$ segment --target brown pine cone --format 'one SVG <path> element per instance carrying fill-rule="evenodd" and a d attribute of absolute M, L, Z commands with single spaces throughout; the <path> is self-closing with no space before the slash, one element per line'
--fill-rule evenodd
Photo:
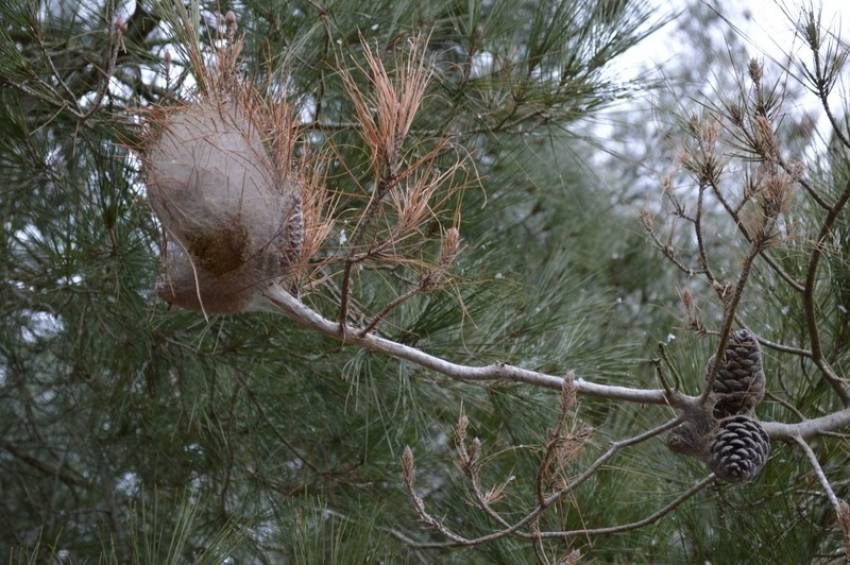
<path fill-rule="evenodd" d="M 768 459 L 770 448 L 768 435 L 757 421 L 744 415 L 736 415 L 724 419 L 719 422 L 719 426 L 710 448 L 709 466 L 719 479 L 730 482 L 747 482 L 753 479 L 760 471 Z"/>
<path fill-rule="evenodd" d="M 714 409 L 715 418 L 722 418 L 733 415 L 749 413 L 763 399 L 765 392 L 765 375 L 763 370 L 761 349 L 755 335 L 746 329 L 741 329 L 731 334 L 725 349 L 725 359 L 718 371 L 711 390 L 717 399 Z M 707 366 L 707 376 L 710 372 L 715 358 L 713 355 Z"/>

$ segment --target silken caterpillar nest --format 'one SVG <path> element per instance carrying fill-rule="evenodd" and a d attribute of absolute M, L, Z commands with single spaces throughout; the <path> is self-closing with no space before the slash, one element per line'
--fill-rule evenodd
<path fill-rule="evenodd" d="M 265 100 L 252 86 L 238 79 L 233 71 L 238 46 L 231 45 L 219 56 L 219 70 L 205 71 L 203 92 L 187 103 L 147 111 L 146 128 L 141 152 L 150 203 L 163 228 L 165 243 L 162 247 L 161 272 L 156 285 L 157 294 L 175 306 L 206 313 L 234 313 L 246 310 L 259 292 L 272 283 L 286 283 L 292 286 L 315 242 L 305 245 L 305 231 L 315 236 L 315 194 L 305 194 L 305 190 L 321 190 L 307 179 L 302 158 L 300 165 L 291 163 L 296 131 L 291 112 L 286 106 Z"/>

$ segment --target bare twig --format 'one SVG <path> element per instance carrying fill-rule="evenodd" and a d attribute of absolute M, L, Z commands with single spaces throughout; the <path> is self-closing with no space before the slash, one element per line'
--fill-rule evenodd
<path fill-rule="evenodd" d="M 658 342 L 658 350 L 662 360 L 674 377 L 675 390 L 680 391 L 682 390 L 683 383 L 683 379 L 681 374 L 674 364 L 672 362 L 667 352 L 667 346 L 662 342 Z"/>
<path fill-rule="evenodd" d="M 836 495 L 818 460 L 816 455 L 806 440 L 799 436 L 795 436 L 794 439 L 803 450 L 816 474 L 827 497 L 838 515 L 839 512 L 839 500 Z"/>
<path fill-rule="evenodd" d="M 803 357 L 811 357 L 811 351 L 801 348 L 778 342 L 772 341 L 758 335 L 753 332 L 758 342 L 762 345 L 770 349 Z"/>
<path fill-rule="evenodd" d="M 614 534 L 641 528 L 657 521 L 665 516 L 674 510 L 689 498 L 713 482 L 716 476 L 712 473 L 702 479 L 665 506 L 645 518 L 629 523 L 615 526 L 585 529 L 562 531 L 554 531 L 540 532 L 534 535 L 544 538 L 557 538 Z"/>
<path fill-rule="evenodd" d="M 797 436 L 793 438 L 803 450 L 807 457 L 827 497 L 835 512 L 838 524 L 842 531 L 845 541 L 845 558 L 850 560 L 850 507 L 845 501 L 838 498 L 835 492 L 818 460 L 816 455 L 810 445 L 801 436 Z"/>
<path fill-rule="evenodd" d="M 422 290 L 422 286 L 419 285 L 400 295 L 385 305 L 385 307 L 358 333 L 359 337 L 363 337 L 373 330 L 391 311 L 417 294 Z"/>
<path fill-rule="evenodd" d="M 687 266 L 679 259 L 675 248 L 668 244 L 662 242 L 658 236 L 648 223 L 644 220 L 644 225 L 648 235 L 654 244 L 671 263 L 681 271 L 689 276 L 704 274 L 705 270 Z"/>
<path fill-rule="evenodd" d="M 752 237 L 748 232 L 742 220 L 723 195 L 717 183 L 712 180 L 710 186 L 714 195 L 734 222 L 748 243 L 752 241 Z M 760 255 L 774 272 L 790 286 L 794 289 L 802 293 L 804 290 L 804 286 L 789 274 L 772 258 L 770 254 L 765 252 Z"/>
<path fill-rule="evenodd" d="M 693 224 L 698 246 L 700 261 L 702 267 L 702 271 L 713 287 L 717 285 L 717 280 L 710 267 L 705 246 L 702 227 L 702 221 L 703 199 L 704 193 L 707 187 L 704 183 L 700 183 L 699 187 L 696 214 Z"/>
<path fill-rule="evenodd" d="M 715 355 L 716 362 L 712 364 L 706 379 L 706 386 L 700 398 L 702 402 L 706 401 L 715 381 L 717 373 L 725 356 L 725 350 L 734 320 L 736 310 L 742 296 L 751 271 L 752 265 L 756 257 L 763 251 L 773 220 L 768 218 L 767 224 L 754 237 L 750 245 L 749 251 L 742 266 L 738 281 L 731 296 L 725 306 L 724 319 Z"/>
<path fill-rule="evenodd" d="M 241 374 L 237 371 L 234 375 L 245 390 L 261 417 L 281 443 L 300 461 L 315 473 L 323 473 L 320 469 L 297 449 L 278 429 L 268 416 L 264 408 L 253 390 L 243 378 Z"/>
<path fill-rule="evenodd" d="M 815 305 L 815 297 L 816 277 L 819 261 L 826 241 L 836 220 L 850 198 L 850 180 L 838 200 L 829 211 L 821 226 L 818 237 L 812 250 L 806 277 L 803 295 L 803 301 L 807 326 L 811 347 L 812 359 L 821 371 L 824 378 L 834 390 L 846 406 L 850 407 L 850 392 L 834 371 L 823 354 L 819 331 L 817 324 Z"/>
<path fill-rule="evenodd" d="M 70 487 L 90 487 L 89 483 L 81 478 L 62 469 L 63 465 L 55 467 L 36 458 L 24 452 L 13 444 L 5 441 L 0 441 L 0 448 L 8 452 L 22 462 L 44 474 L 55 477 Z"/>
<path fill-rule="evenodd" d="M 424 501 L 416 495 L 412 487 L 412 454 L 408 456 L 409 449 L 406 449 L 402 464 L 405 471 L 405 480 L 411 493 L 417 512 L 426 524 L 436 529 L 451 541 L 445 542 L 416 542 L 410 543 L 413 547 L 426 548 L 442 548 L 456 546 L 471 546 L 484 544 L 511 535 L 517 535 L 526 538 L 534 538 L 541 534 L 521 532 L 521 528 L 533 523 L 550 506 L 564 495 L 574 490 L 596 473 L 604 463 L 622 449 L 640 443 L 668 430 L 681 422 L 681 418 L 674 418 L 668 422 L 632 437 L 612 442 L 607 450 L 601 455 L 575 479 L 537 504 L 535 508 L 524 517 L 507 528 L 474 538 L 465 538 L 449 530 L 437 519 L 425 511 Z M 673 509 L 668 507 L 650 516 L 651 522 L 656 520 Z M 682 503 L 674 501 L 676 505 Z"/>

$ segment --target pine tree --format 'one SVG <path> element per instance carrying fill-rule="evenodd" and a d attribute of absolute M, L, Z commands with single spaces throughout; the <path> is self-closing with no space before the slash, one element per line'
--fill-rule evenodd
<path fill-rule="evenodd" d="M 584 556 L 625 563 L 753 556 L 796 509 L 775 485 L 815 470 L 832 506 L 796 490 L 794 502 L 810 506 L 820 523 L 800 525 L 758 556 L 834 553 L 850 519 L 838 477 L 838 443 L 823 435 L 847 424 L 841 376 L 846 369 L 846 248 L 828 238 L 846 232 L 846 142 L 841 123 L 823 169 L 779 173 L 782 139 L 773 93 L 752 66 L 741 129 L 753 133 L 752 154 L 772 180 L 754 199 L 757 229 L 736 240 L 737 220 L 712 257 L 724 270 L 689 273 L 711 280 L 694 290 L 721 310 L 722 327 L 707 328 L 691 298 L 685 299 L 693 335 L 647 362 L 648 335 L 665 335 L 676 320 L 646 311 L 679 298 L 660 273 L 692 250 L 706 262 L 703 246 L 655 254 L 650 244 L 660 223 L 678 219 L 643 216 L 650 240 L 587 167 L 594 150 L 580 139 L 578 124 L 642 85 L 621 84 L 606 72 L 610 63 L 661 24 L 644 1 L 295 1 L 199 3 L 13 0 L 0 6 L 0 168 L 3 172 L 0 357 L 0 553 L 16 561 L 197 562 L 576 562 Z M 655 438 L 670 429 L 695 431 L 693 442 L 708 442 L 727 429 L 705 409 L 717 370 L 701 371 L 710 355 L 721 360 L 739 315 L 764 347 L 789 356 L 764 360 L 768 391 L 783 390 L 743 418 L 776 441 L 794 439 L 801 447 L 786 465 L 768 463 L 751 483 L 731 491 L 695 459 L 676 456 Z M 225 166 L 251 152 L 262 153 L 262 197 L 224 202 L 230 214 L 216 220 L 210 180 L 174 214 L 167 181 Z M 719 179 L 714 121 L 689 122 L 692 140 L 685 167 L 701 184 Z M 805 31 L 823 58 L 813 69 L 815 88 L 826 89 L 840 53 L 817 35 L 815 19 Z M 792 183 L 804 189 L 797 203 L 808 239 L 772 231 L 788 205 L 784 195 Z M 236 141 L 205 163 L 167 161 L 223 134 Z M 726 515 L 760 496 L 768 502 L 746 512 L 757 532 L 742 541 Z M 797 411 L 824 418 L 812 428 L 787 426 Z M 260 210 L 282 222 L 272 236 L 256 221 Z M 771 378 L 801 363 L 808 378 Z M 743 270 L 734 239 L 747 246 Z M 796 309 L 793 316 L 778 315 L 786 301 Z"/>

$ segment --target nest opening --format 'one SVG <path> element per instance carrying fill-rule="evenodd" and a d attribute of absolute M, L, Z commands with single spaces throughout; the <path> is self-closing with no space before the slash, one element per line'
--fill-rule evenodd
<path fill-rule="evenodd" d="M 192 238 L 188 250 L 191 256 L 197 260 L 201 268 L 219 277 L 229 272 L 239 269 L 250 259 L 249 248 L 251 244 L 251 239 L 243 225 L 234 224 L 219 230 L 207 233 L 202 233 Z"/>

